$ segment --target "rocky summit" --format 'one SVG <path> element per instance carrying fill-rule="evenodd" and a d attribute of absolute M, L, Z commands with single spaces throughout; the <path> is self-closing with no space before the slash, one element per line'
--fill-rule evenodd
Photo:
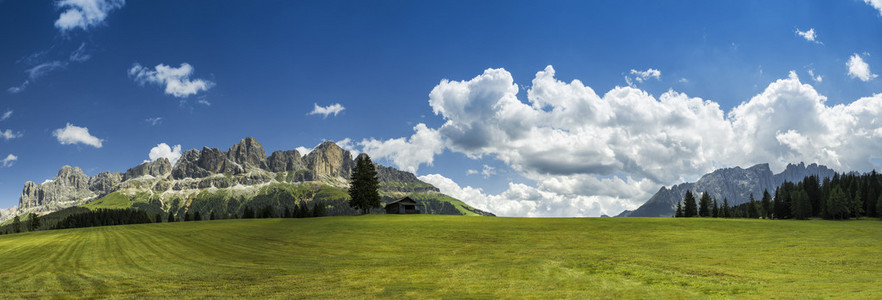
<path fill-rule="evenodd" d="M 273 183 L 292 183 L 313 182 L 344 190 L 348 188 L 348 179 L 355 162 L 350 152 L 329 141 L 321 144 L 304 156 L 296 150 L 278 150 L 267 157 L 263 146 L 253 138 L 247 137 L 225 151 L 208 147 L 186 150 L 174 165 L 166 158 L 147 161 L 124 172 L 102 172 L 92 177 L 86 176 L 80 168 L 67 166 L 62 167 L 55 178 L 40 184 L 28 181 L 23 187 L 18 206 L 0 210 L 0 222 L 10 219 L 15 215 L 32 212 L 47 213 L 69 207 L 83 205 L 115 192 L 120 192 L 130 195 L 144 195 L 157 196 L 160 202 L 166 196 L 177 199 L 186 195 L 191 198 L 203 191 L 234 188 L 238 191 L 261 187 Z M 420 193 L 445 197 L 433 186 L 418 179 L 414 174 L 375 164 L 383 193 L 387 199 Z M 463 210 L 482 215 L 493 215 L 463 204 Z M 159 207 L 168 207 L 168 203 L 161 203 Z"/>
<path fill-rule="evenodd" d="M 640 207 L 633 211 L 625 211 L 617 216 L 644 217 L 671 217 L 675 212 L 677 203 L 683 199 L 687 190 L 697 194 L 705 192 L 722 203 L 723 199 L 727 199 L 732 206 L 748 202 L 751 195 L 756 199 L 761 199 L 764 191 L 774 192 L 775 188 L 786 182 L 798 182 L 809 176 L 817 176 L 822 180 L 833 176 L 835 171 L 822 165 L 798 163 L 800 164 L 789 164 L 781 173 L 773 174 L 768 164 L 758 164 L 746 169 L 738 167 L 719 169 L 711 173 L 703 175 L 699 180 L 693 183 L 684 183 L 675 185 L 670 188 L 663 187 Z"/>

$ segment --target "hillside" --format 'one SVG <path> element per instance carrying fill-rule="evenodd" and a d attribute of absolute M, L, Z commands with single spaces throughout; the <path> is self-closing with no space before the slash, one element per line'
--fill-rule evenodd
<path fill-rule="evenodd" d="M 122 172 L 102 172 L 89 178 L 79 167 L 62 166 L 55 178 L 40 184 L 28 181 L 23 187 L 18 206 L 0 211 L 0 224 L 6 224 L 15 216 L 32 212 L 44 215 L 70 207 L 105 208 L 124 208 L 133 207 L 145 210 L 151 214 L 161 214 L 163 218 L 169 213 L 182 217 L 186 212 L 198 211 L 206 217 L 213 211 L 224 217 L 241 214 L 247 205 L 256 209 L 270 204 L 279 213 L 298 204 L 313 206 L 316 200 L 327 206 L 331 215 L 352 215 L 357 213 L 346 205 L 349 176 L 356 159 L 350 153 L 332 142 L 323 143 L 304 156 L 296 150 L 276 151 L 267 157 L 261 144 L 249 137 L 230 147 L 228 151 L 205 147 L 200 150 L 186 150 L 174 165 L 166 157 L 147 162 Z M 423 213 L 493 216 L 446 195 L 430 184 L 420 181 L 414 174 L 375 164 L 380 182 L 380 193 L 385 203 L 409 196 L 423 204 Z"/>
<path fill-rule="evenodd" d="M 798 164 L 789 164 L 782 173 L 775 174 L 771 171 L 768 164 L 758 164 L 746 169 L 738 167 L 719 169 L 704 175 L 697 182 L 674 185 L 670 188 L 663 187 L 647 201 L 634 211 L 625 211 L 617 216 L 624 217 L 669 217 L 674 215 L 676 204 L 683 199 L 687 190 L 697 194 L 706 192 L 721 203 L 725 197 L 731 206 L 747 203 L 751 194 L 757 199 L 761 199 L 764 191 L 773 192 L 775 188 L 786 182 L 798 182 L 809 176 L 817 176 L 822 179 L 832 177 L 835 171 L 822 165 L 812 164 L 807 166 L 803 163 Z"/>
<path fill-rule="evenodd" d="M 415 216 L 377 215 L 353 217 L 229 220 L 115 226 L 0 235 L 0 298 L 112 297 L 333 298 L 610 298 L 882 298 L 882 248 L 877 246 L 882 234 L 878 220 L 841 222 L 647 218 L 578 218 L 574 219 L 484 218 L 421 215 Z"/>

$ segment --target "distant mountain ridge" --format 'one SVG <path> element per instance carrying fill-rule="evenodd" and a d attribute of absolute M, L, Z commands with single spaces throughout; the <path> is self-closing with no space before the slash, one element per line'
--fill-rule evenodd
<path fill-rule="evenodd" d="M 225 152 L 215 148 L 204 147 L 200 150 L 194 149 L 185 151 L 174 166 L 166 157 L 140 164 L 121 173 L 102 172 L 90 178 L 79 167 L 63 166 L 54 179 L 39 184 L 29 181 L 24 184 L 18 206 L 7 209 L 0 209 L 0 223 L 16 215 L 33 212 L 38 213 L 47 213 L 92 202 L 114 193 L 122 193 L 133 197 L 137 194 L 146 194 L 159 200 L 158 207 L 168 210 L 168 205 L 162 199 L 176 197 L 186 199 L 204 191 L 256 189 L 272 184 L 297 184 L 309 182 L 342 190 L 348 189 L 348 179 L 355 162 L 350 152 L 329 141 L 321 144 L 303 157 L 297 150 L 279 150 L 266 157 L 264 149 L 255 139 L 248 137 L 231 147 Z M 418 179 L 414 174 L 375 164 L 381 184 L 381 194 L 388 198 L 421 193 L 427 202 L 442 196 L 456 201 L 458 205 L 466 211 L 481 215 L 491 215 L 440 193 L 437 188 Z"/>
<path fill-rule="evenodd" d="M 670 188 L 663 187 L 641 206 L 633 211 L 625 211 L 616 216 L 621 217 L 671 217 L 675 212 L 677 203 L 683 199 L 687 190 L 698 194 L 706 192 L 721 204 L 724 198 L 728 199 L 729 205 L 736 205 L 748 202 L 751 194 L 757 200 L 762 198 L 763 191 L 767 190 L 771 193 L 784 182 L 798 182 L 811 175 L 817 176 L 822 180 L 833 176 L 835 171 L 824 166 L 815 164 L 806 165 L 802 162 L 798 164 L 790 164 L 780 173 L 774 175 L 767 164 L 758 164 L 746 169 L 738 167 L 719 169 L 704 175 L 697 182 L 674 185 Z"/>

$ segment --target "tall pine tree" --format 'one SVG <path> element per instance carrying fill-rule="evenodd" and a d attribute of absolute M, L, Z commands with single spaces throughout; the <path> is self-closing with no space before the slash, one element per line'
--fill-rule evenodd
<path fill-rule="evenodd" d="M 356 160 L 356 165 L 352 172 L 351 176 L 349 194 L 350 196 L 349 205 L 360 210 L 362 214 L 369 214 L 371 209 L 381 207 L 381 199 L 378 190 L 379 182 L 378 184 L 377 172 L 369 156 L 363 153 Z"/>
<path fill-rule="evenodd" d="M 764 190 L 763 195 L 763 197 L 761 201 L 763 218 L 767 219 L 771 219 L 772 213 L 772 209 L 771 196 L 768 191 L 769 190 Z"/>
<path fill-rule="evenodd" d="M 677 205 L 675 215 L 675 217 L 679 218 L 684 217 L 682 204 L 681 203 L 683 202 L 678 202 Z"/>
<path fill-rule="evenodd" d="M 698 212 L 700 217 L 710 217 L 711 215 L 711 199 L 708 193 L 707 192 L 703 192 L 700 198 L 699 203 L 699 210 Z"/>
<path fill-rule="evenodd" d="M 694 217 L 698 215 L 697 206 L 694 196 L 691 191 L 687 190 L 687 191 L 684 198 L 684 217 Z"/>

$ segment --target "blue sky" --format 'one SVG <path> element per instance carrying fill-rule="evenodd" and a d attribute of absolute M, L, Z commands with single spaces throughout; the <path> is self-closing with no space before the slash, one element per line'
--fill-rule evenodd
<path fill-rule="evenodd" d="M 789 162 L 819 162 L 843 171 L 879 168 L 881 148 L 882 79 L 876 77 L 882 65 L 882 3 L 875 1 L 688 1 L 680 2 L 612 1 L 595 2 L 395 1 L 20 1 L 0 1 L 0 159 L 0 207 L 16 206 L 23 182 L 51 179 L 62 165 L 80 166 L 90 177 L 102 171 L 123 171 L 151 158 L 148 153 L 160 143 L 187 149 L 209 146 L 224 150 L 246 136 L 254 136 L 268 151 L 312 147 L 325 140 L 340 141 L 348 149 L 367 152 L 379 162 L 415 172 L 423 179 L 477 207 L 512 216 L 595 216 L 637 207 L 661 186 L 693 179 L 715 168 L 768 162 L 778 171 Z M 327 115 L 310 112 L 337 104 Z"/>

